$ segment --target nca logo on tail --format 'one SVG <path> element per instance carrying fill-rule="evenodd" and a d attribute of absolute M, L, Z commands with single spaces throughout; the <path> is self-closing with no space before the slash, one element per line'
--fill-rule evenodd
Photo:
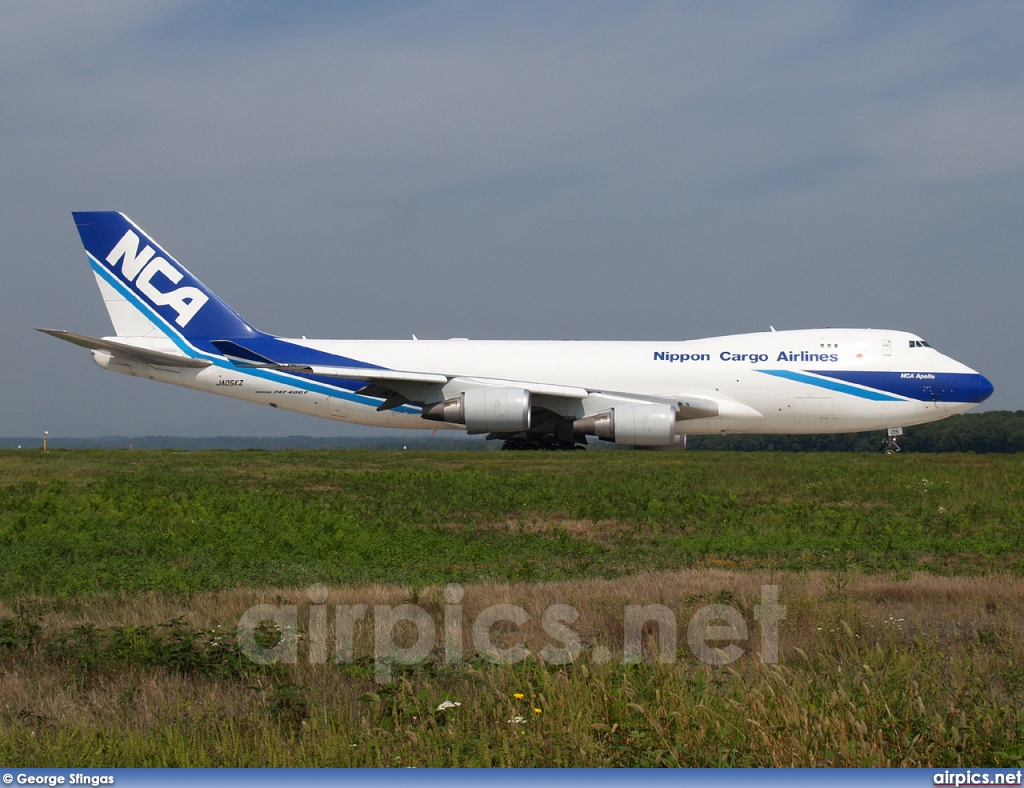
<path fill-rule="evenodd" d="M 123 278 L 134 283 L 137 289 L 155 305 L 171 307 L 177 314 L 176 323 L 181 327 L 185 327 L 208 300 L 208 296 L 195 287 L 186 286 L 167 292 L 160 291 L 152 282 L 154 275 L 160 273 L 173 284 L 177 284 L 184 276 L 162 257 L 153 257 L 155 250 L 147 244 L 139 253 L 139 236 L 129 229 L 107 256 L 106 261 L 113 269 L 121 261 Z"/>

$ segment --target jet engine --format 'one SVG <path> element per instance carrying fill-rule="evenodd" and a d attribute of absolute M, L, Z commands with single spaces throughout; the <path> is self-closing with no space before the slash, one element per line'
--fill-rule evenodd
<path fill-rule="evenodd" d="M 639 446 L 661 446 L 674 444 L 676 437 L 676 410 L 673 406 L 664 404 L 624 404 L 613 408 L 606 412 L 576 420 L 573 425 L 576 434 L 592 435 L 621 444 Z"/>
<path fill-rule="evenodd" d="M 464 424 L 469 432 L 486 432 L 513 433 L 529 430 L 531 423 L 531 398 L 529 390 L 514 388 L 489 388 L 485 387 L 468 391 L 456 397 L 423 407 L 422 414 L 423 419 L 451 423 Z"/>

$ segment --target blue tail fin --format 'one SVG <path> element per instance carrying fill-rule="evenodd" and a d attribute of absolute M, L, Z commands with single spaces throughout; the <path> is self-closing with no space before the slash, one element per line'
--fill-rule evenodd
<path fill-rule="evenodd" d="M 262 336 L 129 219 L 119 212 L 74 212 L 74 218 L 118 336 L 149 336 L 156 330 L 179 342 L 183 339 L 197 349 L 220 354 L 210 341 L 215 339 L 252 338 Z"/>

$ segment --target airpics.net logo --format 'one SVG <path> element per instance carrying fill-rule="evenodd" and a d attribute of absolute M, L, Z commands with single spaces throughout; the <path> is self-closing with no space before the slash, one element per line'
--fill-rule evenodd
<path fill-rule="evenodd" d="M 185 286 L 169 291 L 162 291 L 155 286 L 152 280 L 159 273 L 173 285 L 181 281 L 184 275 L 163 257 L 154 257 L 156 251 L 148 244 L 139 252 L 140 237 L 133 231 L 129 229 L 105 258 L 112 270 L 121 262 L 121 273 L 124 279 L 134 284 L 137 290 L 156 306 L 170 306 L 177 314 L 175 321 L 179 327 L 185 327 L 208 300 L 208 296 L 195 287 Z"/>
<path fill-rule="evenodd" d="M 965 770 L 946 770 L 933 774 L 933 785 L 954 787 L 965 786 L 1014 785 L 1012 786 L 1022 786 L 1022 771 L 1018 769 L 1014 771 L 982 771 L 969 769 Z"/>
<path fill-rule="evenodd" d="M 441 650 L 445 664 L 462 663 L 466 627 L 477 655 L 496 665 L 513 665 L 533 656 L 548 664 L 561 665 L 576 662 L 585 648 L 580 634 L 571 627 L 582 615 L 572 605 L 552 604 L 542 611 L 539 622 L 550 641 L 534 655 L 517 634 L 509 633 L 532 621 L 531 613 L 517 604 L 496 604 L 481 610 L 471 622 L 466 622 L 462 605 L 464 590 L 456 583 L 445 587 L 441 642 L 433 616 L 417 604 L 374 605 L 372 611 L 374 676 L 378 683 L 390 683 L 392 665 L 416 665 Z M 237 642 L 243 654 L 256 664 L 297 663 L 299 659 L 299 606 L 260 604 L 247 609 L 237 625 Z M 333 663 L 352 663 L 356 656 L 355 623 L 366 620 L 371 607 L 365 604 L 327 606 L 328 588 L 320 583 L 308 587 L 308 659 L 311 664 L 326 664 L 332 656 L 328 621 L 333 621 L 334 636 Z M 708 604 L 695 611 L 686 627 L 685 638 L 691 652 L 702 663 L 727 666 L 746 653 L 741 644 L 749 639 L 747 622 L 738 609 L 724 604 Z M 675 611 L 663 604 L 624 605 L 622 618 L 623 648 L 621 659 L 624 665 L 641 663 L 646 633 L 658 630 L 653 657 L 658 663 L 674 663 L 677 657 L 678 623 Z M 786 618 L 786 607 L 778 604 L 778 585 L 762 585 L 760 603 L 753 607 L 754 618 L 760 625 L 760 659 L 766 664 L 778 663 L 780 622 Z M 609 648 L 599 645 L 590 648 L 590 660 L 605 665 L 614 657 Z M 271 647 L 263 636 L 269 629 L 279 636 Z M 414 629 L 416 638 L 395 638 L 400 627 L 407 636 Z M 502 633 L 500 646 L 495 640 L 495 630 Z"/>

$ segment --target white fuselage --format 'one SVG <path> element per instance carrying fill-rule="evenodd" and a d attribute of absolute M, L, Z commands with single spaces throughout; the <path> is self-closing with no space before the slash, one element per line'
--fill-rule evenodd
<path fill-rule="evenodd" d="M 979 375 L 968 367 L 926 346 L 917 336 L 904 332 L 869 329 L 824 329 L 757 333 L 687 341 L 660 342 L 408 340 L 282 340 L 299 347 L 360 360 L 383 368 L 448 375 L 460 380 L 480 379 L 535 382 L 606 392 L 621 392 L 655 398 L 704 397 L 720 403 L 718 416 L 690 419 L 679 424 L 679 432 L 693 434 L 750 433 L 835 433 L 874 430 L 934 421 L 973 407 L 980 399 L 955 400 L 941 394 L 920 396 L 920 386 L 948 377 L 959 380 Z M 97 362 L 105 368 L 310 415 L 370 426 L 430 429 L 459 426 L 423 420 L 414 404 L 380 412 L 381 399 L 357 393 L 363 384 L 316 380 L 275 370 L 238 368 L 222 358 L 207 355 L 215 364 L 202 370 L 172 369 L 135 362 L 123 363 L 102 351 L 93 351 Z M 572 418 L 589 416 L 607 406 L 596 400 L 548 396 L 540 401 L 545 408 Z M 874 380 L 897 381 L 903 388 L 880 394 Z M 438 398 L 458 393 L 452 388 L 439 387 Z M 887 373 L 875 379 L 869 373 Z"/>

